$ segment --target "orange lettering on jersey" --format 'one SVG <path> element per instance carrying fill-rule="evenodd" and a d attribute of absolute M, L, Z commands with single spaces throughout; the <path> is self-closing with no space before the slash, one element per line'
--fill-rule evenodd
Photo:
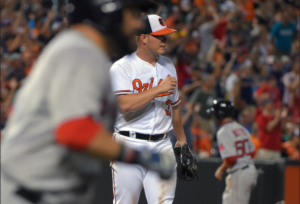
<path fill-rule="evenodd" d="M 143 92 L 147 90 L 149 85 L 150 84 L 146 83 L 144 85 L 143 83 L 142 92 Z"/>
<path fill-rule="evenodd" d="M 146 91 L 149 89 L 151 89 L 153 86 L 154 80 L 153 76 L 150 80 L 150 85 L 149 87 L 149 83 L 144 83 L 144 85 L 140 79 L 136 79 L 132 82 L 134 90 L 137 90 L 139 94 L 140 93 Z M 159 97 L 173 94 L 173 92 L 168 93 L 160 94 L 156 97 Z M 162 79 L 160 79 L 158 83 L 158 85 L 164 80 Z M 169 74 L 168 76 L 170 76 Z"/>
<path fill-rule="evenodd" d="M 166 111 L 165 109 L 166 115 L 171 116 L 171 114 L 170 107 L 172 102 L 173 101 L 170 100 L 166 101 L 166 106 L 167 104 L 168 108 Z"/>
<path fill-rule="evenodd" d="M 158 85 L 164 80 L 162 79 L 160 79 L 158 83 Z"/>
<path fill-rule="evenodd" d="M 151 89 L 153 85 L 154 78 L 152 76 L 149 89 Z"/>
<path fill-rule="evenodd" d="M 133 85 L 134 89 L 138 91 L 138 93 L 142 92 L 143 86 L 142 88 L 142 83 L 140 79 L 136 79 L 133 81 Z"/>

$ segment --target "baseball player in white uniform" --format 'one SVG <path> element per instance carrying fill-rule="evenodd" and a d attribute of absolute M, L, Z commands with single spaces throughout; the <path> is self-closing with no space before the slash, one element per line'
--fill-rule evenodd
<path fill-rule="evenodd" d="M 223 194 L 223 204 L 248 204 L 250 199 L 251 191 L 255 187 L 257 180 L 257 171 L 253 163 L 252 157 L 254 157 L 255 146 L 251 140 L 250 133 L 241 125 L 232 119 L 232 115 L 234 110 L 233 103 L 224 99 L 218 99 L 213 101 L 213 107 L 209 110 L 213 112 L 215 120 L 222 125 L 221 126 L 217 133 L 217 140 L 221 156 L 224 161 L 222 165 L 217 170 L 215 173 L 215 177 L 220 180 L 222 180 L 222 176 L 225 171 L 229 173 L 226 179 L 226 188 Z"/>
<path fill-rule="evenodd" d="M 143 187 L 149 204 L 156 204 L 160 203 L 169 204 L 173 203 L 176 185 L 176 163 L 172 146 L 168 134 L 172 129 L 177 139 L 176 146 L 180 146 L 186 143 L 186 137 L 182 126 L 180 112 L 178 105 L 180 101 L 177 86 L 177 76 L 175 68 L 172 61 L 161 55 L 165 53 L 167 39 L 166 35 L 176 31 L 168 28 L 162 18 L 156 15 L 149 15 L 142 18 L 146 25 L 141 35 L 137 36 L 137 41 L 138 47 L 136 52 L 126 56 L 114 63 L 110 71 L 113 90 L 117 98 L 120 110 L 118 114 L 115 129 L 115 137 L 117 141 L 122 141 L 129 146 L 142 149 L 149 149 L 153 151 L 166 152 L 172 156 L 172 164 L 174 169 L 174 173 L 170 180 L 166 181 L 161 180 L 157 174 L 149 171 L 139 165 L 131 166 L 117 162 L 112 162 L 111 165 L 113 177 L 114 204 L 137 204 Z"/>
<path fill-rule="evenodd" d="M 71 22 L 72 29 L 65 31 L 55 38 L 45 49 L 39 58 L 32 72 L 21 89 L 17 94 L 12 115 L 5 130 L 1 146 L 1 204 L 91 204 L 97 189 L 95 181 L 100 172 L 97 166 L 99 158 L 114 160 L 131 163 L 137 163 L 143 166 L 157 171 L 166 178 L 170 177 L 173 172 L 173 168 L 166 155 L 152 153 L 142 150 L 137 151 L 115 142 L 112 138 L 112 133 L 115 117 L 114 113 L 116 102 L 110 89 L 109 70 L 111 66 L 109 55 L 113 52 L 128 53 L 130 46 L 129 42 L 134 42 L 136 32 L 144 26 L 137 13 L 143 7 L 153 7 L 154 5 L 146 0 L 134 1 L 125 1 L 73 0 L 67 5 Z M 124 43 L 121 48 L 114 47 L 115 43 Z M 113 26 L 106 25 L 107 19 Z M 114 38 L 114 32 L 121 36 Z M 124 42 L 118 42 L 123 38 L 128 40 Z"/>

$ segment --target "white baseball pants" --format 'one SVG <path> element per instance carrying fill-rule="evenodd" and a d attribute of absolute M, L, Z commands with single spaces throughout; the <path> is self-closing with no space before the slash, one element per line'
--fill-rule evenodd
<path fill-rule="evenodd" d="M 159 141 L 151 142 L 144 140 L 137 139 L 124 136 L 120 135 L 119 133 L 115 133 L 115 137 L 116 141 L 122 142 L 130 147 L 134 148 L 139 149 L 147 148 L 154 151 L 163 152 L 167 152 L 172 155 L 174 166 L 174 172 L 172 177 L 168 180 L 162 180 L 156 172 L 150 171 L 139 165 L 132 165 L 120 162 L 111 162 L 113 185 L 113 189 L 114 197 L 113 204 L 138 204 L 139 198 L 142 188 L 144 188 L 145 193 L 148 204 L 172 204 L 175 196 L 175 192 L 177 179 L 176 168 L 176 162 L 175 157 L 170 139 L 168 137 Z"/>

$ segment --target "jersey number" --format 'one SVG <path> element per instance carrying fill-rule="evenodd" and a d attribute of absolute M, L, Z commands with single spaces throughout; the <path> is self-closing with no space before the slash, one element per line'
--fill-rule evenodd
<path fill-rule="evenodd" d="M 167 104 L 168 108 L 166 111 L 165 109 L 166 115 L 171 116 L 171 114 L 170 107 L 172 102 L 173 101 L 170 100 L 166 101 L 166 106 Z"/>
<path fill-rule="evenodd" d="M 236 141 L 235 143 L 236 151 L 238 156 L 243 156 L 247 154 L 246 150 L 246 146 L 249 152 L 250 148 L 248 139 L 245 139 L 241 141 Z"/>

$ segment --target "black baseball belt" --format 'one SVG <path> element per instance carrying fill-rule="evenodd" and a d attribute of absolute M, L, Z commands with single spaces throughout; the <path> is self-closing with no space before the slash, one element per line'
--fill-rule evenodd
<path fill-rule="evenodd" d="M 36 203 L 38 203 L 41 199 L 43 195 L 43 192 L 42 191 L 30 190 L 24 187 L 19 187 L 16 191 L 15 193 L 19 196 L 28 201 L 35 204 Z"/>
<path fill-rule="evenodd" d="M 36 204 L 40 202 L 45 193 L 49 193 L 53 195 L 57 194 L 57 195 L 61 194 L 65 192 L 71 192 L 75 194 L 82 193 L 86 191 L 88 187 L 89 186 L 84 185 L 80 185 L 82 186 L 75 187 L 69 190 L 55 191 L 45 191 L 35 190 L 29 189 L 23 186 L 19 186 L 15 192 L 16 194 L 17 195 L 30 202 L 34 204 Z"/>
<path fill-rule="evenodd" d="M 33 204 L 35 204 L 39 203 L 44 195 L 45 194 L 51 194 L 53 195 L 58 194 L 56 195 L 67 193 L 80 194 L 85 193 L 89 187 L 90 181 L 86 181 L 80 184 L 69 189 L 63 190 L 59 190 L 55 191 L 51 190 L 36 190 L 30 189 L 22 185 L 12 176 L 3 169 L 1 169 L 1 175 L 9 182 L 15 183 L 13 184 L 16 185 L 16 189 L 14 193 L 25 200 Z"/>
<path fill-rule="evenodd" d="M 236 169 L 228 173 L 232 173 L 230 174 L 237 172 L 238 170 L 242 170 L 246 169 L 250 167 L 251 166 L 247 165 L 241 168 Z"/>
<path fill-rule="evenodd" d="M 137 139 L 138 139 L 150 141 L 157 141 L 162 139 L 166 137 L 167 136 L 166 132 L 165 134 L 156 134 L 152 135 L 148 134 L 144 134 L 135 132 L 134 133 L 127 131 L 119 131 L 119 135 L 120 134 L 124 136 L 131 137 L 131 134 L 136 136 L 134 137 Z"/>

